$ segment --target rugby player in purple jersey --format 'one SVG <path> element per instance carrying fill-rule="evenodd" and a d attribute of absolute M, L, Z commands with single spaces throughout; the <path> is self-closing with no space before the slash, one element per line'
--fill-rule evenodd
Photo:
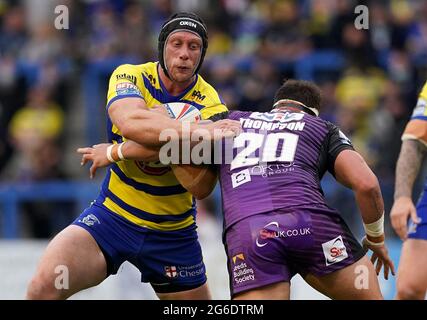
<path fill-rule="evenodd" d="M 383 299 L 377 277 L 383 266 L 386 280 L 391 272 L 394 276 L 394 267 L 384 242 L 384 206 L 377 178 L 359 154 L 354 149 L 349 139 L 334 125 L 318 117 L 318 111 L 321 104 L 321 92 L 312 82 L 288 80 L 276 92 L 273 108 L 269 113 L 232 111 L 227 118 L 241 121 L 242 131 L 233 141 L 231 161 L 222 161 L 218 171 L 221 186 L 224 217 L 224 243 L 228 257 L 231 294 L 232 299 L 290 299 L 290 280 L 297 272 L 313 287 L 332 299 Z M 326 171 L 330 172 L 338 182 L 352 189 L 361 213 L 366 233 L 361 247 L 338 212 L 326 204 L 320 181 Z M 198 198 L 202 198 L 211 191 L 216 181 L 215 171 L 185 166 L 173 169 L 181 184 Z M 132 149 L 130 143 L 126 157 L 142 157 L 153 154 L 141 149 Z M 84 160 L 94 160 L 99 165 L 98 157 L 105 157 L 105 150 L 92 150 Z M 367 248 L 373 251 L 371 262 L 366 255 Z M 199 170 L 204 170 L 205 175 L 198 175 Z"/>

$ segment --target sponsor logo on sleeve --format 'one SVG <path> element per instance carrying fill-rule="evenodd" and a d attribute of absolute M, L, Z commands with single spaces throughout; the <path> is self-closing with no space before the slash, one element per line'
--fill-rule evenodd
<path fill-rule="evenodd" d="M 141 96 L 142 95 L 139 89 L 136 85 L 133 84 L 128 82 L 123 82 L 125 83 L 120 83 L 116 85 L 116 91 L 117 95 L 125 95 L 136 94 Z"/>
<path fill-rule="evenodd" d="M 342 143 L 345 144 L 351 145 L 351 141 L 340 129 L 339 132 L 339 136 Z"/>
<path fill-rule="evenodd" d="M 419 98 L 416 106 L 413 111 L 412 117 L 423 116 L 427 115 L 426 114 L 426 110 L 427 102 L 425 99 L 421 98 Z"/>
<path fill-rule="evenodd" d="M 116 75 L 116 80 L 128 80 L 132 82 L 132 83 L 136 85 L 137 84 L 137 80 L 136 76 L 132 75 L 129 75 L 125 73 L 124 74 L 120 74 Z"/>
<path fill-rule="evenodd" d="M 408 235 L 411 234 L 415 234 L 417 232 L 417 228 L 418 224 L 411 221 L 410 222 L 408 229 Z M 420 222 L 421 224 L 422 220 L 423 219 L 419 218 Z"/>
<path fill-rule="evenodd" d="M 100 222 L 98 218 L 93 214 L 90 214 L 86 216 L 82 219 L 79 219 L 78 222 L 85 224 L 88 226 L 93 226 L 95 224 L 100 224 Z"/>

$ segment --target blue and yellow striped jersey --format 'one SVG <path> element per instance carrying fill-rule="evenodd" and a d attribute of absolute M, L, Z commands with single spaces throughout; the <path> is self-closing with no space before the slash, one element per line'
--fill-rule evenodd
<path fill-rule="evenodd" d="M 412 114 L 411 118 L 406 127 L 402 137 L 402 140 L 412 139 L 416 139 L 422 142 L 427 145 L 427 81 L 423 87 L 419 96 L 417 104 Z"/>
<path fill-rule="evenodd" d="M 191 225 L 195 222 L 195 215 L 196 211 L 194 198 L 179 183 L 169 166 L 165 166 L 160 163 L 147 163 L 129 160 L 116 163 L 108 169 L 97 204 L 105 207 L 135 224 L 157 230 L 169 231 L 181 229 Z M 107 108 L 116 100 L 128 97 L 138 97 L 143 98 L 148 107 L 165 103 L 182 101 L 191 104 L 199 109 L 204 120 L 228 110 L 213 87 L 197 75 L 195 81 L 180 96 L 171 96 L 164 87 L 158 75 L 158 63 L 150 62 L 139 65 L 121 65 L 113 73 L 110 79 L 107 102 Z M 111 143 L 121 143 L 124 139 L 119 130 L 108 117 L 107 122 L 108 138 Z"/>

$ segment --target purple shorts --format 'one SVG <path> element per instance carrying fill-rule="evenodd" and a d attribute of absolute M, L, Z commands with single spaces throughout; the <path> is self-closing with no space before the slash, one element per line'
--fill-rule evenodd
<path fill-rule="evenodd" d="M 310 207 L 298 207 L 282 209 L 249 217 L 236 223 L 227 230 L 225 235 L 228 260 L 228 268 L 230 280 L 231 296 L 244 291 L 283 281 L 288 282 L 298 272 L 303 278 L 309 273 L 319 277 L 351 265 L 364 256 L 366 252 L 355 238 L 338 212 L 326 206 Z"/>

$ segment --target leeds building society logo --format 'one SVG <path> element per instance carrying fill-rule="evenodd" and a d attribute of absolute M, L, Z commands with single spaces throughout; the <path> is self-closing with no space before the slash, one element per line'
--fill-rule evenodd
<path fill-rule="evenodd" d="M 233 264 L 232 268 L 233 274 L 233 278 L 234 282 L 236 285 L 241 284 L 248 281 L 253 281 L 255 280 L 255 276 L 253 268 L 252 268 L 246 263 L 245 258 L 243 253 L 235 254 L 232 258 Z"/>
<path fill-rule="evenodd" d="M 238 254 L 232 257 L 233 264 L 236 264 L 237 259 L 242 260 L 240 261 L 244 261 L 245 260 L 244 255 L 245 254 L 242 253 Z"/>
<path fill-rule="evenodd" d="M 325 257 L 326 265 L 327 266 L 328 266 L 341 261 L 348 257 L 348 253 L 347 252 L 341 236 L 339 236 L 329 241 L 322 244 L 323 252 Z"/>
<path fill-rule="evenodd" d="M 86 216 L 82 219 L 79 219 L 78 222 L 86 224 L 88 226 L 93 226 L 95 223 L 100 224 L 100 222 L 98 218 L 94 215 L 92 214 L 90 214 Z"/>

